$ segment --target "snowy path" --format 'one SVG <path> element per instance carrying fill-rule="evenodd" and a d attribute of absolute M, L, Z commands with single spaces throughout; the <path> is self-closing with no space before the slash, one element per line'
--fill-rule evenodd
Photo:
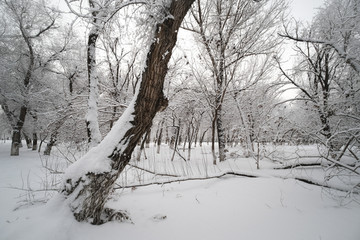
<path fill-rule="evenodd" d="M 258 178 L 228 177 L 203 181 L 193 181 L 136 188 L 116 191 L 112 199 L 107 203 L 110 207 L 126 210 L 130 213 L 134 224 L 126 223 L 110 223 L 100 226 L 93 226 L 89 224 L 76 222 L 67 208 L 61 204 L 61 199 L 55 197 L 46 205 L 33 206 L 13 211 L 17 204 L 19 192 L 5 187 L 10 185 L 21 186 L 23 181 L 21 175 L 25 180 L 28 175 L 34 187 L 39 184 L 43 172 L 40 168 L 41 164 L 37 153 L 23 149 L 20 157 L 12 158 L 8 156 L 8 146 L 0 143 L 0 212 L 0 240 L 37 240 L 128 239 L 143 240 L 182 239 L 193 240 L 227 239 L 262 240 L 266 239 L 287 240 L 310 240 L 314 239 L 340 240 L 360 240 L 360 206 L 354 203 L 344 206 L 340 206 L 337 200 L 329 197 L 321 188 L 289 179 L 285 180 L 274 178 Z"/>

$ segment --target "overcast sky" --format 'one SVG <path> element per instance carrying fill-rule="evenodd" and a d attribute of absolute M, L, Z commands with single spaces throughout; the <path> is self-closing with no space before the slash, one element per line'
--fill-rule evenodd
<path fill-rule="evenodd" d="M 318 8 L 323 6 L 325 0 L 289 0 L 291 9 L 292 16 L 297 20 L 303 21 L 307 21 L 310 23 Z"/>

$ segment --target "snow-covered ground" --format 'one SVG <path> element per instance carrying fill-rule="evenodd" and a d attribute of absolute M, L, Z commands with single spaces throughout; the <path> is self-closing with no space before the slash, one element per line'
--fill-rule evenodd
<path fill-rule="evenodd" d="M 324 173 L 320 170 L 312 168 L 298 170 L 271 170 L 274 164 L 263 159 L 260 163 L 262 170 L 257 170 L 254 159 L 241 158 L 241 152 L 230 151 L 229 154 L 234 158 L 214 167 L 211 163 L 211 156 L 208 145 L 193 151 L 191 161 L 186 163 L 178 157 L 170 163 L 171 151 L 164 147 L 159 155 L 151 148 L 146 150 L 148 159 L 132 164 L 159 173 L 164 173 L 186 177 L 196 177 L 213 176 L 225 171 L 250 173 L 261 177 L 253 178 L 230 176 L 206 180 L 197 180 L 122 189 L 116 190 L 108 203 L 108 207 L 129 211 L 133 223 L 121 223 L 113 222 L 98 226 L 76 222 L 68 208 L 64 205 L 60 195 L 55 195 L 47 204 L 40 203 L 54 191 L 38 192 L 29 192 L 13 189 L 22 188 L 43 189 L 49 182 L 57 180 L 41 167 L 45 160 L 49 160 L 48 165 L 61 171 L 62 166 L 55 163 L 61 157 L 41 158 L 37 152 L 22 148 L 19 157 L 9 157 L 10 142 L 0 144 L 0 240 L 33 240 L 132 239 L 138 240 L 187 239 L 229 239 L 290 240 L 302 239 L 306 240 L 333 239 L 360 240 L 360 205 L 349 198 L 344 201 L 340 193 L 291 179 L 291 176 L 305 176 L 320 180 Z M 151 174 L 134 167 L 129 167 L 119 180 L 120 185 L 132 185 L 143 183 L 168 181 L 175 178 Z M 312 155 L 313 148 L 309 147 L 301 150 Z M 34 205 L 23 206 L 24 201 Z"/>

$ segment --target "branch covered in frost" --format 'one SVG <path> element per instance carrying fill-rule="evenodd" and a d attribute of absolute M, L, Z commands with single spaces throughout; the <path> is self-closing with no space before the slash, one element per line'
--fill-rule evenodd
<path fill-rule="evenodd" d="M 279 33 L 279 36 L 287 38 L 294 41 L 301 42 L 317 44 L 323 44 L 330 47 L 335 50 L 338 54 L 340 58 L 341 58 L 348 64 L 353 68 L 353 70 L 360 74 L 360 63 L 359 59 L 352 57 L 346 52 L 336 44 L 336 42 L 331 41 L 327 41 L 315 39 L 306 38 L 302 38 L 298 36 L 292 36 L 288 33 L 284 34 Z"/>

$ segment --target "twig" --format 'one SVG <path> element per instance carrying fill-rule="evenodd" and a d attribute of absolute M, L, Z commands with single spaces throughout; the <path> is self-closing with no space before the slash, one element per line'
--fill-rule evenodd
<path fill-rule="evenodd" d="M 44 189 L 35 189 L 35 190 L 30 188 L 26 188 L 16 187 L 10 186 L 6 188 L 22 191 L 31 192 L 40 192 L 55 191 L 59 191 L 59 189 L 50 189 L 52 188 Z"/>
<path fill-rule="evenodd" d="M 174 151 L 186 162 L 187 161 L 179 152 L 175 147 L 175 150 Z"/>
<path fill-rule="evenodd" d="M 358 161 L 360 161 L 359 159 L 353 151 L 349 148 L 348 150 L 354 158 Z"/>
<path fill-rule="evenodd" d="M 351 166 L 336 160 L 334 160 L 325 156 L 323 156 L 325 159 L 340 167 L 342 167 L 353 172 L 358 175 L 360 175 L 360 172 L 357 171 L 357 168 L 352 168 Z"/>

